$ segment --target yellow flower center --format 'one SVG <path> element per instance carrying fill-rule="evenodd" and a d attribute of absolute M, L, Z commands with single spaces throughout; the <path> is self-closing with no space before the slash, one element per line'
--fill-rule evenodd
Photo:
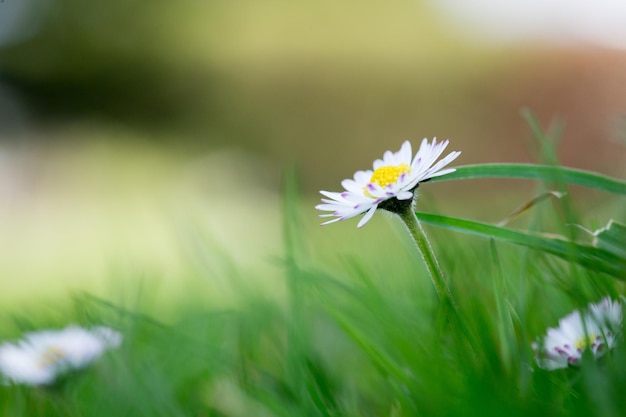
<path fill-rule="evenodd" d="M 397 183 L 398 179 L 402 174 L 406 173 L 410 173 L 411 167 L 404 163 L 399 164 L 401 165 L 393 166 L 394 165 L 380 167 L 375 170 L 370 180 L 370 183 L 376 183 L 382 187 L 386 187 L 387 185 Z M 365 195 L 371 198 L 376 198 L 368 191 L 367 186 L 362 188 Z"/>
<path fill-rule="evenodd" d="M 396 183 L 401 174 L 410 173 L 411 167 L 405 163 L 401 163 L 400 165 L 394 166 L 383 166 L 376 169 L 373 174 L 370 180 L 371 183 L 376 183 L 382 187 L 385 187 L 390 184 Z"/>
<path fill-rule="evenodd" d="M 576 348 L 579 349 L 583 350 L 588 347 L 592 345 L 595 342 L 599 335 L 594 334 L 590 334 L 586 336 L 588 337 L 582 337 L 576 340 Z"/>
<path fill-rule="evenodd" d="M 46 350 L 42 355 L 39 361 L 40 367 L 44 368 L 52 365 L 64 358 L 64 354 L 61 350 L 54 346 L 49 346 Z"/>

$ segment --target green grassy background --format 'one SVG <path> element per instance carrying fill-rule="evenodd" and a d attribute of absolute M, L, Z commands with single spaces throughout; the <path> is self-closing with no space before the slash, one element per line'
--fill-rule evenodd
<path fill-rule="evenodd" d="M 180 299 L 173 293 L 163 294 L 146 284 L 140 288 L 127 287 L 126 298 L 112 297 L 111 301 L 81 293 L 56 304 L 27 305 L 15 310 L 2 327 L 4 337 L 16 337 L 20 331 L 75 322 L 87 325 L 103 323 L 121 330 L 125 338 L 122 348 L 104 357 L 92 369 L 68 377 L 52 388 L 2 387 L 2 415 L 118 415 L 297 416 L 530 415 L 622 415 L 625 354 L 622 335 L 614 352 L 599 362 L 586 358 L 581 367 L 551 372 L 540 370 L 533 363 L 529 343 L 569 312 L 609 294 L 616 297 L 623 289 L 620 282 L 589 269 L 584 269 L 536 251 L 474 237 L 428 229 L 461 311 L 458 320 L 450 317 L 446 307 L 438 304 L 422 263 L 398 221 L 378 214 L 372 224 L 359 231 L 350 222 L 312 231 L 303 220 L 306 212 L 290 179 L 283 198 L 279 228 L 285 243 L 272 260 L 277 272 L 269 293 L 266 273 L 245 271 L 229 256 L 219 256 L 220 271 L 204 260 L 217 256 L 210 237 L 195 235 L 198 244 L 188 258 L 186 272 L 171 277 L 188 290 Z M 556 207 L 536 206 L 524 223 L 528 228 L 541 230 L 560 215 Z M 225 280 L 232 299 L 214 298 L 213 280 Z M 128 268 L 108 276 L 114 282 L 132 274 Z"/>
<path fill-rule="evenodd" d="M 424 3 L 395 1 L 384 7 L 375 1 L 321 2 L 165 2 L 58 0 L 38 35 L 0 50 L 0 82 L 14 92 L 17 113 L 2 112 L 0 160 L 0 340 L 10 340 L 29 330 L 75 323 L 109 325 L 124 333 L 124 344 L 93 367 L 50 388 L 0 387 L 0 415 L 97 416 L 305 416 L 622 415 L 626 365 L 622 338 L 613 354 L 598 363 L 586 360 L 580 368 L 547 373 L 534 367 L 529 344 L 573 309 L 624 291 L 622 282 L 537 251 L 426 226 L 461 311 L 459 321 L 447 320 L 412 243 L 397 220 L 379 213 L 361 231 L 350 220 L 321 228 L 315 209 L 319 189 L 338 190 L 340 181 L 408 138 L 417 146 L 422 137 L 451 138 L 451 149 L 463 151 L 458 164 L 497 162 L 559 163 L 624 178 L 624 54 L 597 50 L 558 50 L 530 44 L 498 48 L 475 42 L 462 28 L 450 27 Z M 485 179 L 423 184 L 417 210 L 495 223 L 550 186 L 529 180 Z M 516 229 L 568 234 L 573 223 L 594 231 L 612 218 L 626 223 L 625 198 L 571 185 L 567 199 L 544 201 L 509 223 Z M 519 109 L 531 107 L 545 128 L 558 115 L 566 124 L 559 141 L 537 141 Z M 298 189 L 290 183 L 296 170 Z"/>

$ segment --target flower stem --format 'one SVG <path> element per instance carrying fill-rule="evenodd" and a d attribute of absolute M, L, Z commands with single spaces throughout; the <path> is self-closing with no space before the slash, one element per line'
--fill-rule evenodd
<path fill-rule="evenodd" d="M 412 205 L 407 205 L 405 209 L 396 212 L 403 221 L 414 241 L 425 263 L 440 301 L 445 302 L 449 302 L 450 306 L 456 311 L 458 310 L 450 290 L 444 277 L 443 273 L 424 230 L 415 213 Z"/>

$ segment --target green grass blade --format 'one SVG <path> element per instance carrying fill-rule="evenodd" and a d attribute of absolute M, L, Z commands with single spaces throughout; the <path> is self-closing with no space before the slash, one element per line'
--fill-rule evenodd
<path fill-rule="evenodd" d="M 590 269 L 606 273 L 622 280 L 626 280 L 626 259 L 599 247 L 584 245 L 567 240 L 560 236 L 548 235 L 514 230 L 476 221 L 419 212 L 415 214 L 424 223 L 448 229 L 485 237 L 490 237 L 542 251 L 552 254 Z"/>
<path fill-rule="evenodd" d="M 588 171 L 557 166 L 526 164 L 520 164 L 504 163 L 502 164 L 490 164 L 468 165 L 456 167 L 456 171 L 452 173 L 439 177 L 431 178 L 431 182 L 467 179 L 496 178 L 535 179 L 539 180 L 552 181 L 560 180 L 570 184 L 592 188 L 616 194 L 626 195 L 626 182 L 600 174 Z"/>
<path fill-rule="evenodd" d="M 499 351 L 502 363 L 506 372 L 511 372 L 512 356 L 514 342 L 510 336 L 513 328 L 513 322 L 508 307 L 508 298 L 506 282 L 495 241 L 492 237 L 490 240 L 490 249 L 493 266 L 492 274 L 494 289 L 494 298 L 496 306 L 496 310 L 498 319 L 496 325 L 499 342 Z"/>
<path fill-rule="evenodd" d="M 616 254 L 618 257 L 626 258 L 626 225 L 620 223 L 613 220 L 611 220 L 606 227 L 599 230 L 595 233 L 596 238 L 594 241 L 594 245 Z"/>

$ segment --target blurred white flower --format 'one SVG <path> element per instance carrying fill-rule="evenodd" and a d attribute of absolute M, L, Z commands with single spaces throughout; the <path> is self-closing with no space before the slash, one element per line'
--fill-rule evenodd
<path fill-rule="evenodd" d="M 442 169 L 459 156 L 461 152 L 455 151 L 449 154 L 439 162 L 435 163 L 448 145 L 448 140 L 437 144 L 436 137 L 430 144 L 427 139 L 423 140 L 417 154 L 413 157 L 410 141 L 405 141 L 398 152 L 385 151 L 383 159 L 377 159 L 373 164 L 373 170 L 357 171 L 352 179 L 343 180 L 341 184 L 345 188 L 344 192 L 336 192 L 320 191 L 326 198 L 322 198 L 323 203 L 316 206 L 318 210 L 332 212 L 324 214 L 319 217 L 336 217 L 327 221 L 323 225 L 350 218 L 365 213 L 364 217 L 359 221 L 357 227 L 361 227 L 370 220 L 379 205 L 389 199 L 408 200 L 414 198 L 414 191 L 420 183 L 434 177 L 441 176 L 455 171 L 454 168 Z"/>
<path fill-rule="evenodd" d="M 596 304 L 589 304 L 589 313 L 595 322 L 599 325 L 615 333 L 619 331 L 622 323 L 622 313 L 621 302 L 613 301 L 608 297 L 606 297 Z"/>
<path fill-rule="evenodd" d="M 121 344 L 122 338 L 121 334 L 111 329 L 104 327 L 99 327 L 89 330 L 76 326 L 69 326 L 61 330 L 49 330 L 27 333 L 24 338 L 16 343 L 4 343 L 0 345 L 0 371 L 7 381 L 32 385 L 42 385 L 51 384 L 59 374 L 85 367 L 102 355 L 106 349 L 116 348 Z"/>
<path fill-rule="evenodd" d="M 601 357 L 608 350 L 614 347 L 616 342 L 616 335 L 621 331 L 622 317 L 621 304 L 607 297 L 596 304 L 589 304 L 588 310 L 582 315 L 580 311 L 575 311 L 559 321 L 559 327 L 548 329 L 547 334 L 542 340 L 532 345 L 538 366 L 544 369 L 550 370 L 568 367 L 570 365 L 578 365 L 585 350 L 589 350 L 595 358 Z"/>

